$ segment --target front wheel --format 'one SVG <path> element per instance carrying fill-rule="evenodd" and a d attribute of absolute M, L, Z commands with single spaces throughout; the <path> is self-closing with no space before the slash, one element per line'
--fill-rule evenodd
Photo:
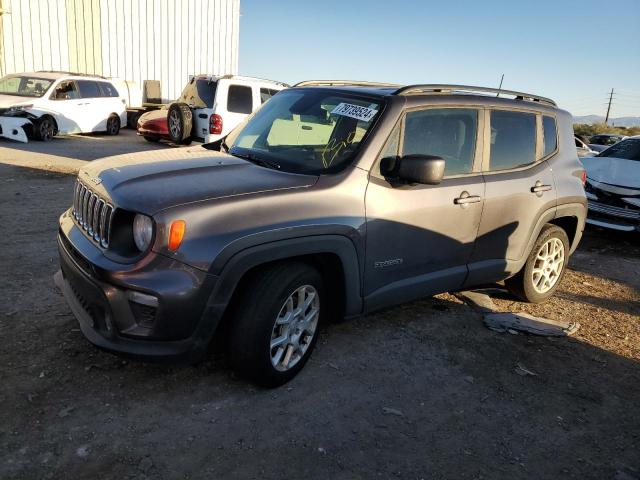
<path fill-rule="evenodd" d="M 552 296 L 558 287 L 564 275 L 569 258 L 569 240 L 565 231 L 557 226 L 549 224 L 544 226 L 538 237 L 524 266 L 515 276 L 506 280 L 505 284 L 512 294 L 527 302 L 534 303 L 540 303 Z"/>
<path fill-rule="evenodd" d="M 324 287 L 322 277 L 314 268 L 302 263 L 283 263 L 257 274 L 246 284 L 239 303 L 240 307 L 234 319 L 231 335 L 231 357 L 234 368 L 241 375 L 264 387 L 276 387 L 289 381 L 302 369 L 310 356 L 317 340 L 321 318 L 324 311 Z"/>
<path fill-rule="evenodd" d="M 36 139 L 42 141 L 47 142 L 52 140 L 56 132 L 55 124 L 51 118 L 47 116 L 45 116 L 40 119 L 34 123 L 34 135 Z"/>

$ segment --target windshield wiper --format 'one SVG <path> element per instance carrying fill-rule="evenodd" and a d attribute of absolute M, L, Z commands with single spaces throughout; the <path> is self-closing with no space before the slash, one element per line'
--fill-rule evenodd
<path fill-rule="evenodd" d="M 282 167 L 278 163 L 273 161 L 264 159 L 250 153 L 231 153 L 231 155 L 247 160 L 258 165 L 263 166 L 268 168 L 277 169 L 279 170 Z"/>

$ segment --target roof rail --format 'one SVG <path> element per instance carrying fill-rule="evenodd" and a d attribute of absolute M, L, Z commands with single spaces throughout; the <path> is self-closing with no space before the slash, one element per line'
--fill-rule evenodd
<path fill-rule="evenodd" d="M 503 94 L 506 95 L 514 96 L 516 100 L 524 100 L 549 104 L 556 107 L 556 103 L 551 99 L 544 97 L 521 92 L 488 87 L 481 87 L 461 85 L 433 84 L 421 84 L 405 86 L 400 88 L 393 93 L 396 95 L 426 94 L 447 94 L 466 93 L 470 94 L 477 93 L 495 93 L 497 97 Z"/>
<path fill-rule="evenodd" d="M 262 81 L 276 84 L 281 85 L 287 87 L 289 87 L 289 85 L 283 82 L 267 79 L 256 77 L 243 76 L 237 75 L 228 74 L 223 76 L 218 77 L 216 78 L 223 79 L 228 79 L 251 80 L 258 80 Z"/>
<path fill-rule="evenodd" d="M 84 73 L 66 71 L 50 70 L 40 70 L 35 73 L 58 73 L 72 76 L 89 77 L 94 77 L 98 78 L 107 79 L 107 77 L 100 75 L 96 74 Z"/>
<path fill-rule="evenodd" d="M 377 82 L 360 81 L 340 80 L 308 80 L 297 83 L 293 87 L 312 86 L 348 86 L 383 87 L 399 87 L 400 85 L 396 84 Z"/>

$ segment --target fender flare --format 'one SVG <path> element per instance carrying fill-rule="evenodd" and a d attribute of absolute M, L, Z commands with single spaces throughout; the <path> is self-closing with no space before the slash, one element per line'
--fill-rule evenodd
<path fill-rule="evenodd" d="M 324 234 L 283 239 L 248 247 L 235 253 L 228 259 L 220 272 L 205 309 L 205 316 L 215 321 L 212 330 L 216 328 L 234 293 L 239 282 L 250 269 L 271 262 L 305 255 L 320 254 L 335 254 L 341 262 L 344 275 L 345 295 L 345 317 L 361 314 L 363 303 L 361 289 L 361 276 L 362 266 L 354 243 L 347 236 L 332 234 Z"/>

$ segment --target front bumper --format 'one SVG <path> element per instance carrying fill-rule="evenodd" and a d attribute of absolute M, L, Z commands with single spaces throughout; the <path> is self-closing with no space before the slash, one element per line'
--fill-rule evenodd
<path fill-rule="evenodd" d="M 640 209 L 627 208 L 611 205 L 591 199 L 588 202 L 588 214 L 586 222 L 592 225 L 626 232 L 640 231 Z"/>
<path fill-rule="evenodd" d="M 207 305 L 209 296 L 218 278 L 163 256 L 151 253 L 139 266 L 116 264 L 107 259 L 73 223 L 67 212 L 61 217 L 58 244 L 61 268 L 54 278 L 76 318 L 85 337 L 95 345 L 113 351 L 154 359 L 195 360 L 205 352 L 219 319 L 212 315 Z"/>
<path fill-rule="evenodd" d="M 5 138 L 24 143 L 28 143 L 28 138 L 25 130 L 25 126 L 29 126 L 33 124 L 28 118 L 20 117 L 0 116 L 0 136 Z"/>

